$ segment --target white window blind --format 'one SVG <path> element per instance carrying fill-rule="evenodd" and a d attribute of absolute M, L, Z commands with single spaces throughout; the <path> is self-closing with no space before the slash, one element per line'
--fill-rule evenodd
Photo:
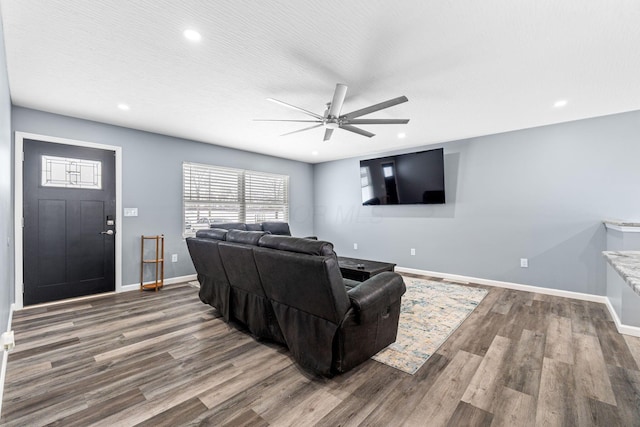
<path fill-rule="evenodd" d="M 288 176 L 184 162 L 183 167 L 184 205 L 184 234 L 192 234 L 199 229 L 209 228 L 210 224 L 226 222 L 237 222 L 256 223 L 266 221 L 288 221 Z"/>

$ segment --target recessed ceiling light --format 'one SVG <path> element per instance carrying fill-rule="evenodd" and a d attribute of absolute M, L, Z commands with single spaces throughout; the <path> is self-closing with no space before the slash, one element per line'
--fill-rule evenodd
<path fill-rule="evenodd" d="M 568 101 L 565 99 L 560 99 L 562 100 L 558 100 L 554 103 L 554 107 L 557 108 L 561 108 L 567 105 Z"/>
<path fill-rule="evenodd" d="M 126 111 L 130 110 L 130 109 L 129 105 L 123 103 L 119 103 L 117 107 L 121 110 Z"/>
<path fill-rule="evenodd" d="M 191 29 L 188 29 L 183 32 L 185 38 L 186 38 L 191 41 L 197 42 L 201 40 L 201 35 L 200 33 L 196 31 Z"/>
<path fill-rule="evenodd" d="M 397 134 L 398 138 L 402 139 L 406 137 L 406 134 L 402 132 Z"/>
<path fill-rule="evenodd" d="M 317 156 L 319 154 L 318 151 L 314 151 L 311 153 L 313 156 Z"/>

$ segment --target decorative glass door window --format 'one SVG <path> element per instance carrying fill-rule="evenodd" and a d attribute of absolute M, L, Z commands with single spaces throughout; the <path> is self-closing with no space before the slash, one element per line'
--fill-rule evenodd
<path fill-rule="evenodd" d="M 88 189 L 102 189 L 101 161 L 56 157 L 54 156 L 42 155 L 41 183 L 43 187 L 77 188 Z"/>

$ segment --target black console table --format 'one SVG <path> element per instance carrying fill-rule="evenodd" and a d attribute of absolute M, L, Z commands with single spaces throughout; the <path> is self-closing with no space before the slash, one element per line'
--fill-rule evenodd
<path fill-rule="evenodd" d="M 339 267 L 343 277 L 345 278 L 362 282 L 384 271 L 394 271 L 396 264 L 367 260 L 344 257 L 339 256 L 338 259 Z"/>

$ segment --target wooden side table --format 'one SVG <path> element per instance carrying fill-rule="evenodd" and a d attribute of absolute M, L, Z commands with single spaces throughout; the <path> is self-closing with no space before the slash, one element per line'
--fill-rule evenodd
<path fill-rule="evenodd" d="M 394 271 L 396 264 L 390 263 L 344 257 L 339 256 L 338 261 L 339 267 L 343 277 L 345 278 L 362 282 L 384 271 Z"/>
<path fill-rule="evenodd" d="M 145 290 L 154 289 L 156 292 L 163 287 L 164 281 L 164 235 L 149 236 L 141 235 L 141 262 L 140 285 L 140 291 Z M 154 263 L 155 269 L 154 281 L 150 283 L 145 283 L 144 280 L 145 265 Z M 154 241 L 155 247 L 154 245 L 155 258 L 145 258 L 145 241 Z"/>

